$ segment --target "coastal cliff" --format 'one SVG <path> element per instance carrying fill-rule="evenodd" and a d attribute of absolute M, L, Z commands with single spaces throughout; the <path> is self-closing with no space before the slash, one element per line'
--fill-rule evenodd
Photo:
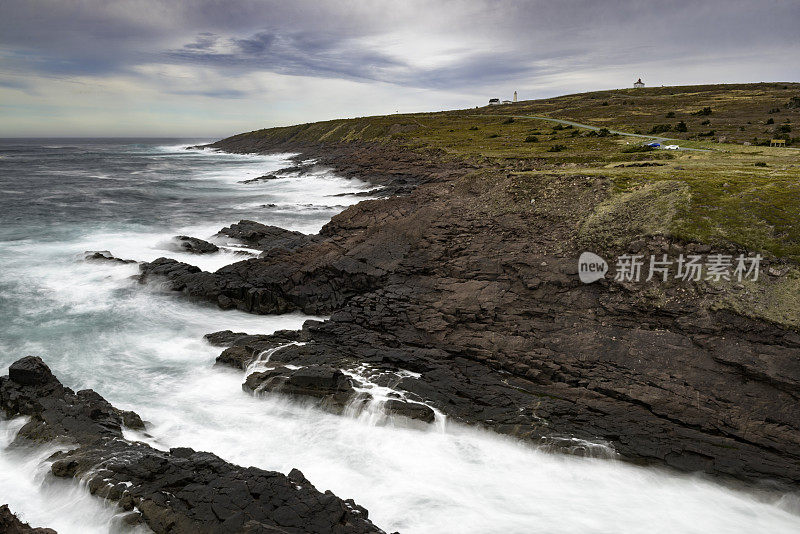
<path fill-rule="evenodd" d="M 769 148 L 707 142 L 700 136 L 684 143 L 695 151 L 670 152 L 641 149 L 641 139 L 525 117 L 539 106 L 554 108 L 553 99 L 500 109 L 333 121 L 240 134 L 209 146 L 229 152 L 298 152 L 298 167 L 319 165 L 375 183 L 384 198 L 363 201 L 333 218 L 320 233 L 290 247 L 264 245 L 262 255 L 209 273 L 166 258 L 142 266 L 142 281 L 166 280 L 169 288 L 223 307 L 264 314 L 300 311 L 331 316 L 326 322 L 309 321 L 295 338 L 306 344 L 286 344 L 272 357 L 283 364 L 367 368 L 379 379 L 389 380 L 410 399 L 432 406 L 452 419 L 575 453 L 593 454 L 592 443 L 607 442 L 624 459 L 753 480 L 767 478 L 793 487 L 800 479 L 800 344 L 797 290 L 797 181 L 796 154 Z M 582 284 L 578 277 L 578 256 L 587 249 L 602 255 L 764 254 L 761 279 L 753 283 L 722 280 L 614 281 L 614 269 L 596 284 Z M 755 87 L 712 86 L 635 93 L 649 104 L 618 120 L 650 124 L 690 95 L 691 107 L 676 108 L 687 119 L 708 100 L 718 120 L 739 132 L 755 104 L 734 97 L 742 92 L 756 95 Z M 789 98 L 799 85 L 758 86 L 764 107 Z M 630 91 L 616 91 L 577 101 L 576 113 L 600 97 L 626 107 Z M 245 358 L 285 340 L 240 341 Z M 569 115 L 566 96 L 554 116 Z"/>

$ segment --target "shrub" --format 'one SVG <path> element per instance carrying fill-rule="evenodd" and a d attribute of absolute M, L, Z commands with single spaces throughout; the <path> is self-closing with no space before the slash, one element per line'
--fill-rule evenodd
<path fill-rule="evenodd" d="M 596 132 L 599 137 L 606 137 L 610 135 L 610 131 L 606 128 L 602 128 Z"/>
<path fill-rule="evenodd" d="M 529 143 L 533 143 L 538 142 L 538 138 L 536 136 L 530 135 L 525 138 L 524 142 Z"/>
<path fill-rule="evenodd" d="M 704 125 L 710 125 L 710 120 L 707 119 L 703 121 L 699 124 Z"/>
<path fill-rule="evenodd" d="M 628 147 L 622 150 L 623 153 L 629 153 L 648 152 L 653 151 L 656 149 L 647 145 L 636 145 L 634 146 Z"/>
<path fill-rule="evenodd" d="M 780 111 L 780 109 L 776 107 L 777 108 L 772 108 L 767 112 L 770 114 L 779 113 Z"/>
<path fill-rule="evenodd" d="M 565 145 L 557 144 L 552 146 L 548 149 L 548 152 L 559 152 L 565 150 L 567 147 Z"/>
<path fill-rule="evenodd" d="M 666 132 L 671 130 L 672 129 L 671 125 L 667 124 L 657 124 L 659 125 L 654 125 L 650 131 L 648 132 L 651 134 L 656 134 Z"/>
<path fill-rule="evenodd" d="M 673 118 L 675 117 L 675 113 L 671 111 L 666 114 L 666 118 Z"/>
<path fill-rule="evenodd" d="M 783 124 L 778 127 L 777 130 L 778 133 L 790 133 L 792 130 L 791 126 L 787 124 Z"/>
<path fill-rule="evenodd" d="M 701 137 L 713 137 L 715 134 L 715 129 L 714 131 L 713 129 L 708 132 L 702 133 L 698 133 L 697 135 Z"/>
<path fill-rule="evenodd" d="M 501 123 L 503 124 L 510 124 L 514 123 L 514 119 L 511 117 L 508 118 Z"/>
<path fill-rule="evenodd" d="M 679 132 L 684 132 L 688 131 L 688 128 L 684 121 L 680 121 L 676 126 L 675 130 Z"/>
<path fill-rule="evenodd" d="M 499 134 L 493 133 L 495 134 L 492 134 L 488 135 L 488 138 L 495 138 L 499 137 Z"/>
<path fill-rule="evenodd" d="M 791 108 L 800 108 L 800 96 L 793 96 L 789 101 L 786 106 L 786 107 Z"/>
<path fill-rule="evenodd" d="M 469 129 L 469 130 L 474 131 L 478 130 L 478 127 L 476 126 L 471 126 Z"/>
<path fill-rule="evenodd" d="M 774 120 L 773 118 L 769 118 L 766 122 L 766 124 L 771 125 L 769 124 L 774 124 Z"/>
<path fill-rule="evenodd" d="M 757 162 L 753 164 L 755 165 L 753 166 L 760 167 L 766 167 L 768 166 L 766 162 Z"/>
<path fill-rule="evenodd" d="M 603 101 L 605 102 L 602 102 L 601 106 L 608 106 L 609 104 L 609 102 L 607 101 Z"/>
<path fill-rule="evenodd" d="M 704 107 L 704 108 L 698 111 L 693 113 L 695 115 L 702 116 L 706 116 L 712 114 L 712 110 L 711 107 Z"/>

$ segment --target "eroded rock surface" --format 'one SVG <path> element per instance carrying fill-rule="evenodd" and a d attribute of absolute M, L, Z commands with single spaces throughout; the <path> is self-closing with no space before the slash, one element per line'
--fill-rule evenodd
<path fill-rule="evenodd" d="M 91 493 L 115 502 L 127 513 L 126 522 L 144 521 L 154 532 L 175 534 L 255 532 L 316 533 L 378 533 L 383 532 L 369 521 L 367 511 L 350 500 L 342 500 L 329 492 L 321 493 L 296 469 L 286 475 L 253 467 L 245 468 L 228 463 L 213 454 L 182 448 L 160 451 L 140 442 L 128 442 L 123 439 L 122 428 L 129 421 L 142 421 L 136 415 L 116 409 L 95 392 L 90 390 L 75 392 L 62 385 L 40 358 L 28 356 L 10 365 L 8 376 L 0 377 L 0 407 L 8 418 L 23 415 L 31 417 L 16 439 L 20 443 L 59 440 L 77 446 L 72 450 L 55 454 L 51 470 L 54 476 L 84 478 Z"/>
<path fill-rule="evenodd" d="M 316 236 L 305 234 L 299 232 L 286 230 L 279 227 L 266 225 L 248 220 L 244 220 L 222 229 L 219 234 L 236 239 L 253 248 L 265 251 L 275 248 L 281 248 L 291 250 L 300 247 L 316 240 Z"/>
<path fill-rule="evenodd" d="M 356 144 L 306 148 L 308 153 L 341 172 L 404 188 L 408 195 L 361 202 L 333 218 L 313 243 L 228 266 L 210 274 L 163 259 L 143 267 L 143 279 L 156 272 L 164 274 L 172 288 L 201 299 L 254 313 L 282 313 L 296 310 L 332 316 L 327 322 L 307 322 L 300 335 L 308 343 L 284 347 L 275 356 L 281 363 L 296 365 L 367 365 L 375 369 L 420 373 L 403 377 L 396 386 L 460 421 L 481 424 L 501 432 L 536 441 L 557 435 L 610 442 L 624 459 L 752 479 L 773 479 L 794 485 L 800 481 L 800 337 L 794 330 L 715 307 L 714 289 L 702 284 L 628 284 L 605 281 L 586 286 L 577 279 L 577 258 L 584 249 L 578 229 L 607 194 L 604 178 L 566 175 L 543 176 L 539 190 L 519 192 L 508 168 L 476 175 L 467 164 L 456 165 L 424 154 Z M 630 242 L 642 254 L 687 252 L 688 244 L 662 239 L 641 238 Z M 257 141 L 238 136 L 216 146 L 233 152 L 285 149 L 289 146 L 259 146 Z M 535 204 L 515 201 L 518 194 L 539 199 Z"/>
<path fill-rule="evenodd" d="M 349 378 L 344 375 L 341 370 L 330 366 L 320 365 L 312 365 L 296 369 L 292 369 L 281 366 L 263 371 L 250 374 L 243 385 L 243 389 L 250 393 L 265 391 L 271 391 L 302 399 L 307 398 L 317 399 L 324 406 L 342 408 L 355 396 L 355 391 Z"/>

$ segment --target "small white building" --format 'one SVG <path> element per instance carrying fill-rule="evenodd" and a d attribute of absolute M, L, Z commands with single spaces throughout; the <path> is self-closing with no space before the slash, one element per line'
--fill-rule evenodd
<path fill-rule="evenodd" d="M 639 79 L 633 84 L 634 88 L 641 88 L 645 87 L 645 85 L 642 81 L 641 78 L 637 78 Z"/>
<path fill-rule="evenodd" d="M 502 103 L 502 104 L 506 105 L 504 104 L 512 104 L 512 101 L 508 100 L 503 100 Z"/>
<path fill-rule="evenodd" d="M 501 103 L 499 98 L 492 98 L 490 99 L 489 100 L 489 105 L 500 105 L 500 103 Z"/>

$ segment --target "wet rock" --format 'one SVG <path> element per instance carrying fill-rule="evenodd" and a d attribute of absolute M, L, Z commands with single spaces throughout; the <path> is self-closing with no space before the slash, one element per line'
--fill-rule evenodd
<path fill-rule="evenodd" d="M 230 330 L 225 330 L 223 331 L 214 332 L 204 335 L 204 339 L 210 344 L 216 346 L 225 346 L 227 347 L 232 346 L 237 339 L 247 336 L 249 334 L 242 332 L 234 332 Z"/>
<path fill-rule="evenodd" d="M 395 399 L 388 399 L 384 405 L 384 409 L 387 414 L 404 416 L 405 417 L 422 421 L 426 423 L 432 423 L 435 419 L 435 413 L 431 408 L 423 404 L 417 403 L 413 403 Z"/>
<path fill-rule="evenodd" d="M 12 364 L 10 376 L 0 377 L 0 407 L 8 418 L 26 414 L 32 419 L 20 432 L 17 440 L 59 440 L 73 443 L 77 448 L 52 456 L 51 473 L 57 477 L 86 479 L 86 486 L 93 495 L 117 503 L 132 523 L 137 521 L 136 513 L 156 533 L 173 534 L 238 532 L 333 533 L 352 534 L 382 533 L 369 520 L 365 510 L 328 492 L 321 493 L 297 470 L 289 476 L 252 467 L 244 468 L 231 464 L 212 454 L 181 447 L 162 452 L 140 442 L 131 443 L 122 439 L 123 414 L 93 391 L 86 390 L 76 393 L 62 385 L 39 358 L 28 357 Z M 0 525 L 7 519 L 0 508 Z"/>
<path fill-rule="evenodd" d="M 236 239 L 251 247 L 264 251 L 276 248 L 291 250 L 305 245 L 316 240 L 316 236 L 304 234 L 300 232 L 292 231 L 274 226 L 265 225 L 254 221 L 243 220 L 238 223 L 222 229 L 219 234 Z"/>
<path fill-rule="evenodd" d="M 133 430 L 145 430 L 146 426 L 140 416 L 133 411 L 117 410 L 117 412 L 122 420 L 122 424 L 126 427 Z"/>
<path fill-rule="evenodd" d="M 243 385 L 243 390 L 252 393 L 263 391 L 271 391 L 290 396 L 319 399 L 325 403 L 341 407 L 345 405 L 353 396 L 355 392 L 349 378 L 338 369 L 328 366 L 314 365 L 297 369 L 291 369 L 284 367 L 279 367 L 261 372 L 251 373 Z"/>
<path fill-rule="evenodd" d="M 134 260 L 130 260 L 120 259 L 115 257 L 108 251 L 84 251 L 84 260 L 91 262 L 113 262 L 125 264 L 138 263 Z"/>
<path fill-rule="evenodd" d="M 215 365 L 225 366 L 243 370 L 247 368 L 248 364 L 252 361 L 254 356 L 252 351 L 242 346 L 234 346 L 226 349 L 217 357 Z"/>
<path fill-rule="evenodd" d="M 174 237 L 178 250 L 196 254 L 205 254 L 214 253 L 219 251 L 219 247 L 207 241 L 198 238 L 182 235 Z"/>
<path fill-rule="evenodd" d="M 7 505 L 2 505 L 0 508 L 0 531 L 4 534 L 57 534 L 56 531 L 49 528 L 33 528 L 28 524 L 23 522 L 12 513 Z"/>
<path fill-rule="evenodd" d="M 247 184 L 278 179 L 281 178 L 274 174 L 269 174 L 261 176 L 255 178 L 239 181 L 239 183 Z"/>
<path fill-rule="evenodd" d="M 39 357 L 27 356 L 11 364 L 9 368 L 9 379 L 20 385 L 41 386 L 56 380 L 48 366 Z"/>

